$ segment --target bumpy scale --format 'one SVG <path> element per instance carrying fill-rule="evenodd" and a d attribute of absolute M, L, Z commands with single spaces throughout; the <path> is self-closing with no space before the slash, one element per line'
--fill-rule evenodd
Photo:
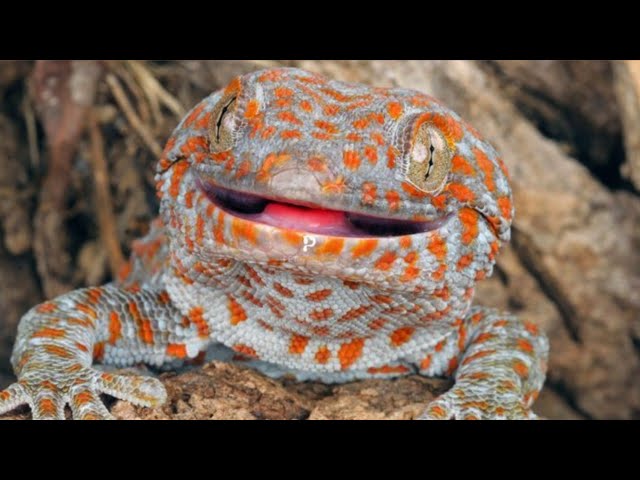
<path fill-rule="evenodd" d="M 61 418 L 68 403 L 75 418 L 110 418 L 98 395 L 103 392 L 144 406 L 163 404 L 166 390 L 157 379 L 104 373 L 92 367 L 94 361 L 123 367 L 137 363 L 178 365 L 208 350 L 211 356 L 250 365 L 273 377 L 285 375 L 330 382 L 411 374 L 455 376 L 455 386 L 428 406 L 421 418 L 535 418 L 530 409 L 544 381 L 549 342 L 535 325 L 501 312 L 471 305 L 475 283 L 490 274 L 500 245 L 509 239 L 513 210 L 506 170 L 496 151 L 456 114 L 431 97 L 406 89 L 382 89 L 333 81 L 302 70 L 281 68 L 258 71 L 237 78 L 199 103 L 174 131 L 158 164 L 156 179 L 161 211 L 148 236 L 134 243 L 132 257 L 115 282 L 102 287 L 81 289 L 34 307 L 22 318 L 11 362 L 19 380 L 0 394 L 0 413 L 27 402 L 36 418 Z"/>

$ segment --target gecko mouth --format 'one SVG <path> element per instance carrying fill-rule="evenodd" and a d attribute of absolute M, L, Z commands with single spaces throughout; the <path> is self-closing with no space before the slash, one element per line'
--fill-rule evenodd
<path fill-rule="evenodd" d="M 254 194 L 229 189 L 198 179 L 199 187 L 215 205 L 234 216 L 283 229 L 287 229 L 329 236 L 352 237 L 390 237 L 417 234 L 440 228 L 446 221 L 448 217 L 429 222 L 425 222 L 377 217 L 354 212 L 325 209 L 319 206 L 306 205 L 288 200 L 268 198 Z"/>

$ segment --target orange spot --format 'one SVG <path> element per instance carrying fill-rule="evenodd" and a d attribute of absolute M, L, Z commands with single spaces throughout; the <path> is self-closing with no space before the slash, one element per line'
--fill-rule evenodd
<path fill-rule="evenodd" d="M 352 132 L 350 133 L 349 133 L 345 136 L 346 140 L 350 141 L 351 142 L 359 142 L 363 139 L 362 138 L 359 134 Z"/>
<path fill-rule="evenodd" d="M 239 91 L 241 87 L 241 84 L 240 77 L 235 77 L 227 86 L 224 91 L 225 96 L 226 95 L 230 95 Z"/>
<path fill-rule="evenodd" d="M 398 150 L 394 147 L 393 146 L 389 146 L 387 150 L 387 164 L 388 168 L 392 169 L 395 168 L 396 160 L 398 154 Z"/>
<path fill-rule="evenodd" d="M 457 263 L 456 267 L 458 271 L 459 271 L 465 268 L 471 264 L 473 260 L 474 256 L 470 253 L 461 257 Z"/>
<path fill-rule="evenodd" d="M 313 110 L 313 106 L 312 105 L 309 101 L 305 100 L 304 100 L 299 103 L 301 109 L 307 112 L 311 112 Z"/>
<path fill-rule="evenodd" d="M 291 230 L 282 230 L 282 236 L 287 243 L 294 246 L 298 246 L 302 244 L 302 234 L 298 232 Z"/>
<path fill-rule="evenodd" d="M 96 311 L 92 308 L 84 304 L 76 304 L 76 309 L 84 313 L 89 316 L 90 319 L 96 319 L 97 315 Z"/>
<path fill-rule="evenodd" d="M 344 178 L 341 176 L 332 181 L 328 181 L 322 185 L 322 189 L 323 193 L 328 194 L 340 194 L 344 192 L 346 185 Z"/>
<path fill-rule="evenodd" d="M 247 345 L 243 344 L 236 344 L 231 348 L 235 351 L 249 357 L 256 358 L 258 357 L 257 352 L 251 347 Z"/>
<path fill-rule="evenodd" d="M 339 255 L 344 247 L 344 239 L 340 238 L 331 238 L 327 240 L 321 245 L 316 250 L 316 254 L 321 255 L 327 254 L 332 255 Z"/>
<path fill-rule="evenodd" d="M 413 251 L 412 251 L 408 253 L 403 259 L 406 263 L 411 264 L 416 263 L 414 262 L 418 259 L 418 255 L 417 252 Z"/>
<path fill-rule="evenodd" d="M 449 295 L 450 296 L 448 287 L 446 285 L 439 290 L 435 290 L 433 293 L 434 296 L 440 298 L 445 301 L 449 299 Z"/>
<path fill-rule="evenodd" d="M 447 195 L 445 194 L 441 194 L 431 198 L 431 202 L 434 206 L 436 208 L 440 210 L 444 209 L 446 205 Z"/>
<path fill-rule="evenodd" d="M 291 89 L 284 87 L 278 87 L 274 90 L 275 96 L 281 98 L 285 97 L 289 97 L 293 95 L 293 91 Z"/>
<path fill-rule="evenodd" d="M 276 131 L 277 130 L 275 126 L 269 126 L 262 131 L 261 138 L 263 139 L 267 139 L 271 137 Z"/>
<path fill-rule="evenodd" d="M 401 248 L 406 249 L 410 248 L 412 244 L 412 240 L 410 236 L 404 236 L 400 238 L 399 243 L 401 247 Z"/>
<path fill-rule="evenodd" d="M 335 134 L 339 131 L 335 124 L 332 123 L 327 121 L 322 120 L 318 120 L 314 122 L 315 126 L 323 130 L 329 134 Z"/>
<path fill-rule="evenodd" d="M 441 407 L 437 405 L 433 405 L 429 410 L 430 414 L 434 415 L 434 416 L 442 418 L 446 416 L 446 414 L 445 410 Z"/>
<path fill-rule="evenodd" d="M 348 343 L 342 344 L 338 352 L 338 357 L 342 370 L 345 370 L 360 358 L 365 343 L 364 339 L 359 338 L 355 339 Z"/>
<path fill-rule="evenodd" d="M 428 355 L 421 361 L 420 366 L 420 370 L 426 370 L 430 367 L 432 358 L 431 359 L 431 355 Z"/>
<path fill-rule="evenodd" d="M 304 297 L 311 301 L 320 301 L 324 300 L 329 297 L 332 293 L 332 289 L 324 289 L 322 290 L 311 292 Z"/>
<path fill-rule="evenodd" d="M 234 217 L 232 220 L 231 229 L 232 236 L 237 239 L 243 238 L 253 245 L 257 245 L 257 231 L 253 223 L 239 218 Z"/>
<path fill-rule="evenodd" d="M 447 267 L 445 264 L 441 264 L 436 271 L 434 271 L 431 275 L 432 279 L 436 281 L 438 281 L 442 280 L 447 269 Z"/>
<path fill-rule="evenodd" d="M 495 322 L 494 322 L 492 326 L 495 327 L 500 328 L 505 326 L 509 323 L 508 322 L 507 320 L 499 320 Z"/>
<path fill-rule="evenodd" d="M 445 242 L 441 236 L 437 233 L 434 233 L 432 236 L 428 246 L 428 250 L 435 256 L 437 260 L 442 261 L 445 259 L 447 251 L 447 247 Z"/>
<path fill-rule="evenodd" d="M 99 301 L 102 295 L 102 290 L 99 288 L 92 288 L 88 290 L 87 289 L 86 294 L 88 303 L 93 304 L 97 304 Z"/>
<path fill-rule="evenodd" d="M 403 105 L 397 102 L 392 102 L 387 105 L 387 110 L 392 119 L 397 120 L 400 118 L 403 112 Z"/>
<path fill-rule="evenodd" d="M 523 323 L 526 330 L 528 332 L 533 335 L 538 335 L 539 331 L 537 325 L 533 323 L 528 321 L 524 321 Z"/>
<path fill-rule="evenodd" d="M 391 251 L 386 251 L 374 264 L 374 268 L 385 271 L 390 269 L 392 265 L 397 258 L 397 255 Z"/>
<path fill-rule="evenodd" d="M 209 336 L 209 329 L 203 315 L 204 311 L 202 307 L 192 307 L 188 313 L 187 317 L 190 323 L 196 326 L 196 329 L 200 338 L 205 338 Z"/>
<path fill-rule="evenodd" d="M 375 294 L 377 295 L 373 295 L 370 297 L 375 303 L 388 305 L 389 304 L 393 303 L 393 298 L 387 295 Z"/>
<path fill-rule="evenodd" d="M 196 231 L 195 240 L 198 245 L 201 245 L 203 240 L 204 232 L 204 220 L 201 215 L 197 215 L 196 222 Z"/>
<path fill-rule="evenodd" d="M 464 244 L 469 244 L 475 240 L 478 234 L 478 214 L 476 211 L 469 208 L 464 208 L 459 211 L 459 217 L 462 224 L 463 229 L 461 239 Z"/>
<path fill-rule="evenodd" d="M 343 283 L 344 286 L 353 290 L 359 288 L 359 283 L 347 280 L 344 280 Z"/>
<path fill-rule="evenodd" d="M 108 339 L 109 344 L 114 345 L 121 336 L 122 326 L 119 314 L 115 311 L 111 311 L 109 318 L 109 324 L 108 328 L 109 332 L 109 341 Z"/>
<path fill-rule="evenodd" d="M 305 350 L 309 342 L 309 338 L 304 336 L 294 334 L 291 338 L 289 348 L 289 353 L 298 355 L 302 354 Z"/>
<path fill-rule="evenodd" d="M 434 348 L 436 352 L 438 352 L 442 351 L 442 350 L 446 344 L 446 339 L 443 339 L 436 344 Z"/>
<path fill-rule="evenodd" d="M 193 196 L 195 192 L 195 190 L 189 190 L 185 195 L 185 204 L 187 208 L 191 209 L 193 206 Z"/>
<path fill-rule="evenodd" d="M 475 197 L 473 192 L 467 187 L 461 184 L 455 183 L 449 183 L 446 188 L 456 199 L 463 203 L 469 203 L 473 201 Z"/>
<path fill-rule="evenodd" d="M 464 324 L 461 324 L 459 330 L 458 335 L 458 347 L 459 351 L 463 351 L 465 350 L 467 335 L 467 331 Z"/>
<path fill-rule="evenodd" d="M 500 197 L 497 201 L 499 207 L 501 211 L 503 217 L 508 221 L 511 219 L 512 213 L 512 206 L 509 197 Z"/>
<path fill-rule="evenodd" d="M 72 358 L 72 355 L 70 351 L 63 347 L 58 345 L 44 345 L 44 347 L 43 347 L 46 352 L 59 357 L 66 358 Z"/>
<path fill-rule="evenodd" d="M 321 321 L 326 320 L 332 316 L 333 316 L 333 310 L 330 308 L 326 308 L 321 310 L 319 309 L 314 310 L 309 314 L 309 318 L 310 318 L 315 321 Z"/>
<path fill-rule="evenodd" d="M 230 323 L 233 325 L 237 325 L 242 322 L 243 322 L 247 319 L 247 315 L 245 310 L 233 297 L 229 296 L 228 307 L 230 314 Z"/>
<path fill-rule="evenodd" d="M 402 282 L 408 282 L 413 280 L 419 275 L 420 271 L 420 269 L 412 265 L 409 265 L 405 270 L 403 274 L 400 278 L 401 283 Z"/>
<path fill-rule="evenodd" d="M 521 361 L 517 360 L 513 362 L 513 368 L 516 373 L 523 379 L 528 377 L 529 375 L 529 368 Z"/>
<path fill-rule="evenodd" d="M 377 189 L 375 184 L 370 182 L 365 182 L 362 186 L 362 194 L 361 203 L 365 205 L 373 205 L 375 202 L 377 194 Z"/>
<path fill-rule="evenodd" d="M 171 176 L 170 182 L 169 193 L 173 198 L 177 198 L 179 191 L 181 181 L 186 172 L 189 167 L 189 163 L 184 160 L 175 163 L 173 167 L 173 172 Z"/>
<path fill-rule="evenodd" d="M 410 340 L 416 328 L 410 327 L 404 327 L 395 330 L 390 336 L 391 344 L 396 347 L 400 346 Z"/>
<path fill-rule="evenodd" d="M 378 330 L 382 328 L 387 322 L 387 320 L 383 318 L 376 318 L 375 320 L 371 321 L 368 325 L 368 327 L 372 330 Z"/>
<path fill-rule="evenodd" d="M 462 365 L 466 365 L 478 359 L 491 355 L 495 353 L 495 350 L 484 350 L 475 353 L 465 358 L 463 362 L 462 361 Z"/>
<path fill-rule="evenodd" d="M 184 125 L 188 127 L 191 126 L 196 119 L 201 113 L 206 105 L 202 103 L 192 110 L 192 111 L 187 117 L 185 120 Z"/>
<path fill-rule="evenodd" d="M 51 399 L 47 398 L 44 398 L 40 400 L 39 404 L 39 408 L 42 414 L 50 416 L 56 415 L 56 407 L 54 403 Z"/>
<path fill-rule="evenodd" d="M 352 124 L 354 128 L 359 129 L 364 129 L 368 127 L 369 123 L 369 119 L 365 117 L 364 117 L 353 122 Z"/>
<path fill-rule="evenodd" d="M 371 140 L 377 144 L 379 146 L 383 146 L 385 145 L 385 141 L 383 135 L 377 132 L 374 132 L 370 134 L 370 136 Z"/>
<path fill-rule="evenodd" d="M 323 113 L 328 116 L 333 116 L 337 114 L 340 110 L 340 106 L 332 104 L 327 104 L 329 105 L 325 105 L 323 109 Z"/>
<path fill-rule="evenodd" d="M 274 282 L 273 286 L 276 291 L 281 295 L 288 298 L 293 298 L 294 294 L 291 290 L 281 284 L 277 282 Z"/>
<path fill-rule="evenodd" d="M 386 192 L 385 197 L 389 205 L 389 209 L 392 211 L 397 211 L 400 207 L 400 196 L 397 191 L 392 190 L 390 190 Z"/>
<path fill-rule="evenodd" d="M 83 405 L 90 402 L 94 399 L 93 395 L 88 391 L 82 391 L 74 396 L 73 401 L 79 406 Z"/>
<path fill-rule="evenodd" d="M 415 198 L 421 199 L 429 197 L 429 194 L 425 192 L 419 190 L 411 184 L 407 182 L 402 182 L 402 189 L 409 195 Z"/>
<path fill-rule="evenodd" d="M 66 333 L 64 330 L 45 327 L 38 331 L 33 334 L 32 338 L 59 338 L 64 337 Z"/>
<path fill-rule="evenodd" d="M 371 367 L 366 371 L 370 374 L 401 374 L 406 373 L 410 370 L 405 366 L 399 365 L 395 366 L 389 365 L 384 365 L 381 367 Z"/>
<path fill-rule="evenodd" d="M 105 346 L 104 342 L 99 342 L 94 345 L 93 350 L 93 359 L 100 361 L 104 358 Z"/>
<path fill-rule="evenodd" d="M 368 256 L 374 251 L 378 243 L 378 240 L 374 238 L 365 239 L 359 240 L 357 244 L 352 248 L 352 257 Z"/>
<path fill-rule="evenodd" d="M 282 139 L 294 139 L 301 138 L 302 134 L 299 130 L 284 130 L 286 131 L 282 131 L 280 135 Z"/>
<path fill-rule="evenodd" d="M 494 336 L 496 335 L 486 332 L 479 334 L 474 340 L 473 343 L 475 344 L 479 343 L 483 343 L 492 339 L 496 337 Z"/>
<path fill-rule="evenodd" d="M 309 166 L 310 170 L 317 172 L 323 172 L 327 170 L 327 167 L 326 162 L 323 158 L 317 157 L 311 157 L 307 162 L 308 167 Z"/>
<path fill-rule="evenodd" d="M 360 158 L 359 154 L 355 151 L 351 150 L 345 150 L 343 153 L 343 162 L 346 168 L 352 170 L 357 170 L 360 165 Z"/>
<path fill-rule="evenodd" d="M 277 117 L 282 121 L 298 125 L 302 124 L 302 122 L 290 111 L 283 111 L 278 113 Z"/>
<path fill-rule="evenodd" d="M 533 352 L 533 346 L 530 342 L 525 339 L 518 339 L 517 342 L 517 348 L 525 352 L 529 353 Z"/>
<path fill-rule="evenodd" d="M 340 317 L 338 321 L 343 322 L 351 321 L 363 315 L 369 311 L 372 307 L 372 305 L 360 305 L 362 306 L 352 308 Z"/>
<path fill-rule="evenodd" d="M 472 176 L 475 174 L 475 170 L 473 168 L 462 156 L 457 155 L 452 158 L 452 172 L 470 176 Z"/>
<path fill-rule="evenodd" d="M 473 148 L 472 151 L 475 156 L 477 164 L 482 171 L 484 175 L 484 182 L 487 188 L 491 192 L 495 190 L 495 185 L 493 177 L 493 163 L 489 159 L 485 153 L 481 150 L 477 148 Z"/>
<path fill-rule="evenodd" d="M 453 357 L 449 360 L 447 368 L 447 375 L 452 375 L 456 370 L 458 365 L 458 361 L 457 357 Z"/>
<path fill-rule="evenodd" d="M 84 345 L 78 342 L 76 342 L 75 345 L 79 350 L 86 353 L 88 352 L 88 348 Z"/>
<path fill-rule="evenodd" d="M 251 119 L 257 116 L 259 111 L 259 103 L 257 99 L 252 99 L 247 102 L 247 104 L 244 115 L 246 119 Z"/>
<path fill-rule="evenodd" d="M 369 146 L 365 146 L 364 149 L 364 154 L 370 164 L 374 165 L 377 163 L 378 157 L 377 150 L 375 147 Z"/>
<path fill-rule="evenodd" d="M 325 346 L 320 346 L 317 351 L 315 355 L 315 359 L 317 363 L 322 364 L 326 364 L 330 358 L 330 350 Z"/>
<path fill-rule="evenodd" d="M 285 153 L 269 153 L 265 158 L 259 170 L 256 175 L 256 180 L 262 182 L 267 181 L 270 177 L 270 173 L 273 168 L 281 166 L 290 160 L 290 155 Z"/>

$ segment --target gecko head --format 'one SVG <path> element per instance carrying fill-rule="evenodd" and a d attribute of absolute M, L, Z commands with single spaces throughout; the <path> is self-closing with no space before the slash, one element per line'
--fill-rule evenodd
<path fill-rule="evenodd" d="M 224 88 L 207 97 L 190 112 L 175 130 L 159 163 L 157 177 L 161 208 L 172 239 L 203 262 L 224 257 L 313 274 L 331 275 L 354 281 L 368 281 L 391 288 L 418 288 L 442 271 L 475 279 L 490 271 L 499 244 L 508 239 L 513 210 L 506 171 L 495 150 L 455 113 L 431 97 L 410 89 L 386 89 L 335 81 L 296 68 L 277 68 L 252 72 L 234 79 Z"/>

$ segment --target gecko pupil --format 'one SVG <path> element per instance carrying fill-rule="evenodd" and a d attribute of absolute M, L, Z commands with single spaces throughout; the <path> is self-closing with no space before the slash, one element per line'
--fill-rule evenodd
<path fill-rule="evenodd" d="M 430 157 L 427 171 L 425 176 L 425 180 L 428 179 L 434 164 L 433 159 L 433 153 L 435 150 L 434 146 L 432 145 L 430 145 Z"/>
<path fill-rule="evenodd" d="M 233 97 L 223 108 L 219 117 L 216 124 L 216 142 L 219 143 L 220 141 L 220 128 L 224 117 L 232 103 L 236 100 L 236 97 Z"/>

